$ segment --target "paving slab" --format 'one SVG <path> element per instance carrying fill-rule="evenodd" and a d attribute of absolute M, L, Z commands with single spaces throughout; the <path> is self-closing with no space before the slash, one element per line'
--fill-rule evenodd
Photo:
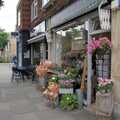
<path fill-rule="evenodd" d="M 84 110 L 81 111 L 77 110 L 71 112 L 63 111 L 58 108 L 54 109 L 47 106 L 45 98 L 42 95 L 38 90 L 37 92 L 35 85 L 30 81 L 21 82 L 17 83 L 15 81 L 11 83 L 10 78 L 11 75 L 10 68 L 9 64 L 0 64 L 0 70 L 4 70 L 1 72 L 0 73 L 0 120 L 94 120 L 96 119 L 95 115 L 88 112 Z"/>

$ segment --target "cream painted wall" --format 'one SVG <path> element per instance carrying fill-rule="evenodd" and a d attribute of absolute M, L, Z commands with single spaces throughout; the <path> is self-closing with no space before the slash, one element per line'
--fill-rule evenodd
<path fill-rule="evenodd" d="M 114 81 L 114 99 L 115 107 L 114 105 L 115 112 L 120 114 L 120 10 L 115 10 L 117 11 L 112 11 L 112 45 L 113 43 L 112 52 L 112 70 L 111 72 L 112 76 L 112 80 Z"/>

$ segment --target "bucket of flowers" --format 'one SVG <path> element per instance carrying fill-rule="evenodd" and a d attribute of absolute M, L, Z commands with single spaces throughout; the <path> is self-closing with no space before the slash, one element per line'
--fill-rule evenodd
<path fill-rule="evenodd" d="M 112 97 L 113 82 L 109 79 L 107 79 L 99 78 L 97 87 L 96 100 L 96 114 L 99 115 L 107 116 L 111 116 L 113 108 L 113 95 Z"/>
<path fill-rule="evenodd" d="M 49 69 L 53 67 L 54 67 L 54 65 L 51 61 L 45 60 L 46 61 L 41 61 L 39 65 L 37 65 L 36 70 L 36 72 L 39 78 L 39 82 L 41 86 L 41 90 L 44 90 L 45 88 L 46 83 L 45 78 L 47 74 Z"/>
<path fill-rule="evenodd" d="M 64 74 L 61 74 L 60 77 L 59 81 L 59 85 L 60 89 L 59 87 L 59 93 L 62 94 L 69 94 L 67 93 L 71 94 L 70 93 L 72 94 L 74 90 L 73 89 L 73 84 L 74 80 L 69 78 L 69 77 Z"/>

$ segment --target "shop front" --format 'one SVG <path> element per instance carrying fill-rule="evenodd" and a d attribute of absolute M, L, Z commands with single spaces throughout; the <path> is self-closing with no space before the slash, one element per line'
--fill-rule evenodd
<path fill-rule="evenodd" d="M 110 32 L 109 28 L 106 30 L 101 29 L 101 23 L 98 8 L 101 4 L 102 1 L 90 1 L 89 2 L 85 4 L 78 0 L 79 1 L 77 1 L 54 16 L 49 20 L 51 22 L 50 27 L 48 24 L 47 28 L 52 31 L 52 35 L 51 36 L 52 40 L 48 46 L 49 50 L 48 56 L 50 56 L 50 60 L 65 69 L 65 70 L 71 68 L 77 69 L 79 71 L 78 76 L 76 89 L 78 88 L 82 91 L 83 91 L 84 100 L 84 104 L 88 106 L 95 102 L 96 100 L 96 87 L 98 80 L 97 82 L 96 75 L 96 68 L 98 69 L 96 66 L 95 57 L 94 59 L 93 55 L 88 53 L 87 48 L 88 45 L 93 38 L 97 39 L 102 37 L 106 37 L 110 39 Z M 99 77 L 104 77 L 110 79 L 110 68 L 105 68 L 106 66 L 99 71 L 99 75 L 104 75 Z M 70 11 L 74 9 L 75 7 L 75 11 L 70 14 L 66 14 Z M 112 60 L 109 56 L 108 61 Z M 89 8 L 88 11 L 86 11 L 86 8 Z M 110 63 L 107 65 L 110 66 Z M 101 66 L 98 68 L 101 69 Z"/>
<path fill-rule="evenodd" d="M 47 42 L 45 32 L 45 22 L 43 22 L 41 23 L 35 27 L 33 29 L 30 34 L 31 38 L 31 39 L 28 40 L 28 43 L 31 47 L 31 64 L 34 65 L 41 63 L 39 62 L 46 59 L 47 59 L 47 53 L 48 55 L 47 51 L 48 47 L 47 49 Z"/>

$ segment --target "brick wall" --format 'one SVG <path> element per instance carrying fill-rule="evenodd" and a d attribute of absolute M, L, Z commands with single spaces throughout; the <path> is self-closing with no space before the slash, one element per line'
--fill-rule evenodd
<path fill-rule="evenodd" d="M 31 4 L 31 1 L 29 0 L 20 0 L 17 7 L 17 27 L 23 30 L 24 29 L 28 29 L 30 27 L 31 21 L 31 6 L 30 8 Z M 18 12 L 19 10 L 21 15 L 20 16 L 20 26 L 18 26 Z"/>
<path fill-rule="evenodd" d="M 74 1 L 77 1 L 75 0 L 50 0 L 50 4 L 49 7 L 46 8 L 42 7 L 42 0 L 39 0 L 38 3 L 38 17 L 31 22 L 31 26 L 33 27 L 40 23 L 44 20 L 50 17 L 51 16 L 52 16 L 61 10 Z"/>

